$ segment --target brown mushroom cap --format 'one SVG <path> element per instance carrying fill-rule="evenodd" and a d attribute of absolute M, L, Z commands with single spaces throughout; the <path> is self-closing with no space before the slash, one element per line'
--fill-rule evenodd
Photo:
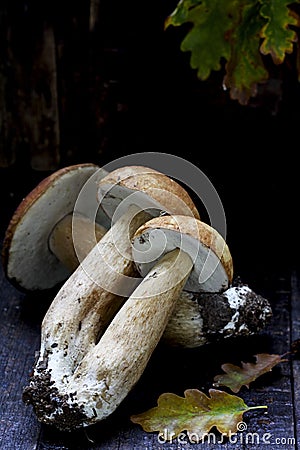
<path fill-rule="evenodd" d="M 192 271 L 184 288 L 185 290 L 193 292 L 219 292 L 228 288 L 232 281 L 233 275 L 233 264 L 231 255 L 228 247 L 222 236 L 213 228 L 207 224 L 195 218 L 179 215 L 153 218 L 140 227 L 135 234 L 133 240 L 132 254 L 138 269 L 142 276 L 145 276 L 158 260 L 165 254 L 177 248 L 181 248 L 184 252 L 188 253 L 194 262 Z"/>
<path fill-rule="evenodd" d="M 111 172 L 99 182 L 98 199 L 102 208 L 111 219 L 119 205 L 124 201 L 124 206 L 119 214 L 124 213 L 131 204 L 135 204 L 143 209 L 155 209 L 159 211 L 165 211 L 169 214 L 180 214 L 192 216 L 199 218 L 199 214 L 195 205 L 188 193 L 182 186 L 175 181 L 164 174 L 151 168 L 142 166 L 124 166 Z M 153 215 L 159 215 L 157 211 Z"/>
<path fill-rule="evenodd" d="M 87 163 L 74 165 L 58 170 L 40 182 L 23 200 L 15 211 L 6 231 L 2 252 L 2 262 L 7 277 L 17 288 L 27 291 L 49 289 L 64 281 L 70 274 L 69 270 L 65 267 L 49 249 L 48 240 L 54 226 L 66 215 L 73 212 L 74 206 L 80 191 L 89 178 L 100 170 L 97 165 Z M 96 185 L 95 183 L 94 196 L 90 201 L 96 203 Z"/>

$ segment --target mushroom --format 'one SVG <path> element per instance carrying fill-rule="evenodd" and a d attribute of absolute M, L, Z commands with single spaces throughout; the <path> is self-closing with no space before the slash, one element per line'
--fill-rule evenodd
<path fill-rule="evenodd" d="M 102 207 L 112 218 L 114 223 L 99 242 L 92 249 L 58 292 L 51 304 L 42 322 L 41 345 L 38 359 L 28 386 L 24 388 L 23 397 L 26 404 L 31 403 L 39 420 L 49 424 L 53 424 L 62 429 L 71 429 L 92 423 L 98 420 L 98 410 L 106 411 L 99 405 L 106 400 L 94 392 L 89 398 L 89 385 L 99 363 L 93 356 L 95 350 L 99 345 L 111 318 L 135 289 L 140 280 L 131 256 L 131 240 L 136 230 L 151 217 L 159 214 L 163 211 L 199 217 L 197 210 L 185 189 L 173 180 L 158 171 L 140 166 L 118 168 L 99 181 L 99 199 Z M 76 373 L 82 362 L 88 360 L 91 364 L 88 375 L 82 377 Z M 113 347 L 117 344 L 118 336 L 114 336 L 109 345 L 109 353 L 114 354 Z"/>
<path fill-rule="evenodd" d="M 132 252 L 139 268 L 145 277 L 116 314 L 98 341 L 93 340 L 89 345 L 85 341 L 85 354 L 73 364 L 69 373 L 65 366 L 60 365 L 60 377 L 58 377 L 57 350 L 63 345 L 57 338 L 57 333 L 50 333 L 52 344 L 47 334 L 54 317 L 48 313 L 43 324 L 43 348 L 31 382 L 26 392 L 39 418 L 48 423 L 53 423 L 60 429 L 71 429 L 89 425 L 105 418 L 114 411 L 140 378 L 153 351 L 161 337 L 183 287 L 189 287 L 195 291 L 215 291 L 226 287 L 232 281 L 232 259 L 226 243 L 216 230 L 191 216 L 176 215 L 159 217 L 150 220 L 139 228 L 134 235 Z M 64 337 L 69 339 L 69 343 L 79 338 L 69 331 Z M 108 232 L 100 242 L 106 239 Z M 59 329 L 63 328 L 64 324 L 60 324 Z"/>
<path fill-rule="evenodd" d="M 70 166 L 58 170 L 40 182 L 23 200 L 15 211 L 6 231 L 2 251 L 2 260 L 6 275 L 10 282 L 20 290 L 29 291 L 51 289 L 65 280 L 78 263 L 78 259 L 73 246 L 72 231 L 72 224 L 76 223 L 77 237 L 80 247 L 77 252 L 87 254 L 93 245 L 93 235 L 99 239 L 105 234 L 106 228 L 90 219 L 87 215 L 77 213 L 73 215 L 74 207 L 79 193 L 85 183 L 93 177 L 93 181 L 89 188 L 89 202 L 88 209 L 92 209 L 96 201 L 96 193 L 97 183 L 106 173 L 96 165 L 87 163 Z"/>

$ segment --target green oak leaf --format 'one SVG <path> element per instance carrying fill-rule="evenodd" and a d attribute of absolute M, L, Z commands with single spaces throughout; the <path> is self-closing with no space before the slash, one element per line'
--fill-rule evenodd
<path fill-rule="evenodd" d="M 250 97 L 257 95 L 258 85 L 268 81 L 269 73 L 265 64 L 264 55 L 271 55 L 274 63 L 278 64 L 283 62 L 287 53 L 292 53 L 297 37 L 294 27 L 300 27 L 300 17 L 292 9 L 292 5 L 300 2 L 300 0 L 291 1 L 287 0 L 180 0 L 175 10 L 165 21 L 165 28 L 171 25 L 176 26 L 189 25 L 189 28 L 181 44 L 181 51 L 190 52 L 190 64 L 192 68 L 197 70 L 198 79 L 205 80 L 210 76 L 212 71 L 217 71 L 224 68 L 223 88 L 230 90 L 230 98 L 238 100 L 240 104 L 248 104 Z"/>
<path fill-rule="evenodd" d="M 260 14 L 267 21 L 261 30 L 260 35 L 263 41 L 260 47 L 261 53 L 265 55 L 270 54 L 275 64 L 281 64 L 284 60 L 286 53 L 292 53 L 293 49 L 293 45 L 297 40 L 297 35 L 295 31 L 290 28 L 290 26 L 299 26 L 300 17 L 289 9 L 288 5 L 292 2 L 288 0 L 260 0 L 261 4 Z"/>
<path fill-rule="evenodd" d="M 241 363 L 241 367 L 228 363 L 222 365 L 221 368 L 226 373 L 214 376 L 214 387 L 227 386 L 233 393 L 238 393 L 242 386 L 249 388 L 249 384 L 254 381 L 260 376 L 272 370 L 274 366 L 286 360 L 279 355 L 273 354 L 264 354 L 264 353 L 255 355 L 256 363 Z"/>
<path fill-rule="evenodd" d="M 238 431 L 238 424 L 242 421 L 244 413 L 252 409 L 261 408 L 267 408 L 267 406 L 261 406 L 251 407 L 247 406 L 241 398 L 216 389 L 209 389 L 210 398 L 202 392 L 196 389 L 189 389 L 184 392 L 185 398 L 172 393 L 166 393 L 161 395 L 158 400 L 157 406 L 143 413 L 130 416 L 131 422 L 141 425 L 144 430 L 148 432 L 157 431 L 167 437 L 167 440 L 171 440 L 177 437 L 181 432 L 185 431 L 192 436 L 196 436 L 200 439 L 208 433 L 213 427 L 217 428 L 219 432 L 225 435 L 229 435 Z"/>
<path fill-rule="evenodd" d="M 221 58 L 228 59 L 230 55 L 230 41 L 225 37 L 232 27 L 237 1 L 233 0 L 219 1 L 221 0 L 181 0 L 176 9 L 167 19 L 165 23 L 166 27 L 170 25 L 178 26 L 188 22 L 191 23 L 191 27 L 181 44 L 181 50 L 187 52 L 191 52 L 190 64 L 193 69 L 197 69 L 197 76 L 202 80 L 207 79 L 213 70 L 217 71 L 221 69 Z"/>
<path fill-rule="evenodd" d="M 169 25 L 178 26 L 185 24 L 183 23 L 189 22 L 189 12 L 192 8 L 201 4 L 203 0 L 180 0 L 177 6 L 171 15 L 169 15 L 165 21 L 165 30 Z"/>
<path fill-rule="evenodd" d="M 230 95 L 232 99 L 236 99 L 242 104 L 247 104 L 250 97 L 256 95 L 257 88 L 257 84 L 267 81 L 269 74 L 265 67 L 259 50 L 260 40 L 260 32 L 266 21 L 260 16 L 259 11 L 260 5 L 255 1 L 251 2 L 240 2 L 244 4 L 240 11 L 241 15 L 240 20 L 233 31 L 231 37 L 231 43 L 232 49 L 230 57 L 225 65 L 226 72 L 223 83 L 225 89 L 230 89 Z"/>

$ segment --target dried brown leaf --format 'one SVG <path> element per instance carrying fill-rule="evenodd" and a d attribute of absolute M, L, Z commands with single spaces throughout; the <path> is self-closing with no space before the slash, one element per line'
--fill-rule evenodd
<path fill-rule="evenodd" d="M 286 360 L 287 359 L 282 359 L 281 355 L 263 353 L 255 355 L 256 361 L 255 363 L 249 363 L 241 362 L 241 367 L 239 366 L 228 363 L 222 365 L 221 368 L 226 373 L 214 376 L 214 387 L 227 386 L 233 393 L 238 393 L 242 386 L 249 388 L 250 383 L 254 381 L 262 375 L 272 370 L 274 366 Z"/>

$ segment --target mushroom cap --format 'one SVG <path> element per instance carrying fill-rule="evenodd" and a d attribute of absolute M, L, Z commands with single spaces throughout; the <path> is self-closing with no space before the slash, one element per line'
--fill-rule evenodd
<path fill-rule="evenodd" d="M 134 204 L 143 209 L 149 209 L 152 215 L 157 216 L 160 211 L 165 211 L 170 214 L 182 214 L 199 218 L 199 214 L 195 205 L 192 199 L 186 190 L 178 183 L 166 175 L 149 167 L 141 166 L 124 166 L 111 172 L 99 182 L 98 188 L 98 199 L 101 206 L 109 218 L 113 218 L 116 211 L 118 217 L 122 215 L 130 205 Z M 119 211 L 116 210 L 120 206 Z"/>
<path fill-rule="evenodd" d="M 165 254 L 177 248 L 181 249 L 189 254 L 193 261 L 193 268 L 184 288 L 186 290 L 192 292 L 220 292 L 228 288 L 232 281 L 233 275 L 233 264 L 231 255 L 228 247 L 222 236 L 212 227 L 196 218 L 178 215 L 153 218 L 141 226 L 136 232 L 132 241 L 132 255 L 138 270 L 142 276 L 145 276 L 158 260 Z"/>
<path fill-rule="evenodd" d="M 5 273 L 10 282 L 20 290 L 29 291 L 51 289 L 63 281 L 70 275 L 70 271 L 65 267 L 49 249 L 48 240 L 53 228 L 65 215 L 72 213 L 79 193 L 87 180 L 99 170 L 99 166 L 89 163 L 74 165 L 60 169 L 43 180 L 24 198 L 15 211 L 6 231 L 2 252 L 2 260 Z M 96 201 L 96 183 L 94 193 L 94 204 Z"/>

